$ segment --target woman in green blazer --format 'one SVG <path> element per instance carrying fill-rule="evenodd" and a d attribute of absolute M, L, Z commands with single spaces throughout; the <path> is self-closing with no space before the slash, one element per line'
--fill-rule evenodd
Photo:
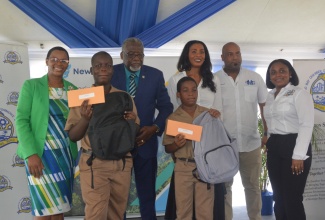
<path fill-rule="evenodd" d="M 73 181 L 74 175 L 75 159 L 77 155 L 77 148 L 76 143 L 70 141 L 67 134 L 64 130 L 65 123 L 69 112 L 67 101 L 67 91 L 78 88 L 71 83 L 63 79 L 63 75 L 69 64 L 69 56 L 67 51 L 61 47 L 55 47 L 49 50 L 46 59 L 46 63 L 48 67 L 48 73 L 41 78 L 26 80 L 20 92 L 19 97 L 15 122 L 19 144 L 18 145 L 17 153 L 25 162 L 29 188 L 31 196 L 32 212 L 36 219 L 45 219 L 58 220 L 63 219 L 63 213 L 71 210 Z"/>

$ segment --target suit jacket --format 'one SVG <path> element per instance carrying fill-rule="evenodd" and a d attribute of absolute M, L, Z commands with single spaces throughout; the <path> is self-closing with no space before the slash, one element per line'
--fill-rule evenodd
<path fill-rule="evenodd" d="M 163 73 L 159 70 L 155 68 L 143 65 L 140 72 L 138 84 L 134 100 L 138 113 L 140 120 L 140 127 L 145 126 L 150 126 L 154 124 L 158 125 L 160 129 L 159 133 L 152 136 L 145 144 L 138 148 L 138 153 L 144 158 L 148 158 L 157 157 L 158 143 L 157 135 L 161 136 L 164 130 L 167 117 L 171 114 L 173 110 L 173 106 L 170 100 L 165 84 Z M 127 91 L 126 84 L 126 76 L 124 64 L 120 64 L 114 65 L 114 73 L 111 80 L 112 85 L 117 88 L 121 90 Z M 158 110 L 158 114 L 155 119 L 155 112 L 156 108 Z"/>
<path fill-rule="evenodd" d="M 20 158 L 25 159 L 34 154 L 38 154 L 41 158 L 44 150 L 44 145 L 48 126 L 49 114 L 49 99 L 48 78 L 47 74 L 41 78 L 26 80 L 24 83 L 19 95 L 18 104 L 16 114 L 15 122 L 17 131 L 18 141 L 19 141 L 18 146 L 17 153 Z M 76 143 L 70 141 L 70 146 L 73 158 L 76 158 L 78 153 Z M 65 89 L 66 91 L 78 88 L 71 83 L 63 79 Z M 64 116 L 67 120 L 68 112 L 64 112 Z"/>

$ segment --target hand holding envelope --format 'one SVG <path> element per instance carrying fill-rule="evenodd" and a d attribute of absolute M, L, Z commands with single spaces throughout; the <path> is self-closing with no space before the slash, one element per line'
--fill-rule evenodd
<path fill-rule="evenodd" d="M 177 148 L 178 149 L 183 147 L 184 146 L 185 146 L 187 140 L 184 135 L 185 134 L 180 133 L 176 135 L 175 138 L 174 143 L 176 144 Z"/>
<path fill-rule="evenodd" d="M 82 118 L 86 120 L 88 122 L 89 122 L 92 116 L 92 109 L 93 111 L 92 105 L 87 104 L 89 103 L 89 100 L 84 100 L 80 108 L 80 113 Z"/>
<path fill-rule="evenodd" d="M 68 98 L 68 105 L 71 109 L 71 107 L 81 106 L 84 100 L 89 100 L 88 103 L 88 105 L 96 104 L 101 103 L 105 103 L 104 87 L 102 86 L 95 86 L 97 87 L 83 88 L 85 89 L 72 90 L 67 92 Z"/>
<path fill-rule="evenodd" d="M 184 135 L 186 139 L 198 141 L 200 141 L 202 132 L 202 126 L 195 125 L 172 120 L 167 120 L 167 123 L 166 134 L 171 136 L 175 136 L 181 133 L 182 134 Z"/>

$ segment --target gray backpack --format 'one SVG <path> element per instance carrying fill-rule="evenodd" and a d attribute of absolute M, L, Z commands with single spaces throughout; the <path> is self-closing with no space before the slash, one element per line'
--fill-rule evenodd
<path fill-rule="evenodd" d="M 207 183 L 214 184 L 226 182 L 230 181 L 236 174 L 239 169 L 239 155 L 237 146 L 236 139 L 230 137 L 224 126 L 222 122 L 219 118 L 215 118 L 210 115 L 206 110 L 196 118 L 192 123 L 203 127 L 202 131 L 201 142 L 193 141 L 193 145 L 194 157 L 196 164 L 197 168 L 193 171 L 193 175 L 200 180 Z"/>

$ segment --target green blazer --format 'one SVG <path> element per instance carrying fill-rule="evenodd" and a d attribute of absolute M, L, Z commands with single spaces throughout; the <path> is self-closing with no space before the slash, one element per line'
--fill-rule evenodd
<path fill-rule="evenodd" d="M 25 159 L 34 154 L 38 154 L 41 158 L 44 150 L 44 145 L 48 126 L 49 114 L 49 99 L 48 78 L 47 74 L 41 78 L 26 80 L 23 85 L 19 95 L 18 104 L 16 114 L 15 123 L 17 132 L 18 142 L 18 146 L 17 153 L 20 158 Z M 73 158 L 76 159 L 78 153 L 77 150 L 77 146 L 75 142 L 70 141 L 70 146 Z M 71 83 L 63 79 L 64 83 L 65 91 L 77 89 L 77 87 Z M 64 117 L 67 119 L 69 111 L 64 113 Z"/>

